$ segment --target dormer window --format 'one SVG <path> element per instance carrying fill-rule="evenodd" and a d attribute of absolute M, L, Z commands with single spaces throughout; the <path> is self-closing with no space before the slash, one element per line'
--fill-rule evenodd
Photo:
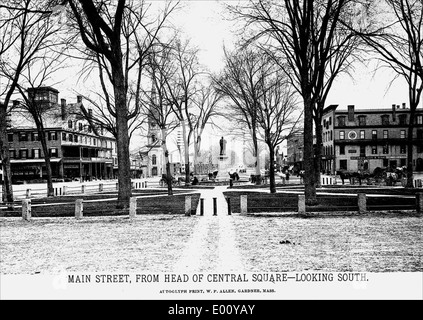
<path fill-rule="evenodd" d="M 381 118 L 382 125 L 389 125 L 389 115 L 382 115 Z"/>
<path fill-rule="evenodd" d="M 358 116 L 359 125 L 361 126 L 365 126 L 366 124 L 366 117 L 365 115 L 362 115 Z"/>
<path fill-rule="evenodd" d="M 337 117 L 338 126 L 340 127 L 344 127 L 345 125 L 345 118 L 347 117 L 343 116 L 338 116 L 340 117 Z"/>

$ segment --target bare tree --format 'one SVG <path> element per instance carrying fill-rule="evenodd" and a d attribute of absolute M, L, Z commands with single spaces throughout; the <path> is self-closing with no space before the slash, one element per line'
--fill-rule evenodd
<path fill-rule="evenodd" d="M 423 4 L 421 0 L 384 0 L 384 4 L 387 6 L 389 14 L 374 14 L 369 7 L 369 14 L 374 22 L 376 19 L 380 24 L 371 23 L 371 30 L 359 30 L 357 31 L 360 36 L 371 49 L 378 55 L 377 58 L 385 65 L 395 72 L 397 76 L 405 80 L 408 86 L 408 94 L 410 109 L 407 139 L 407 188 L 413 188 L 413 150 L 414 140 L 415 118 L 416 110 L 420 102 L 423 89 Z M 373 9 L 378 9 L 383 12 L 378 5 Z"/>
<path fill-rule="evenodd" d="M 259 100 L 262 93 L 260 89 L 260 76 L 265 63 L 262 54 L 249 48 L 230 53 L 225 50 L 225 68 L 221 75 L 215 77 L 214 81 L 217 91 L 223 95 L 229 100 L 232 111 L 229 116 L 237 123 L 247 128 L 251 136 L 254 149 L 253 155 L 256 159 L 255 164 L 256 175 L 255 180 L 257 184 L 261 184 L 260 159 L 258 151 L 258 135 L 257 131 L 259 126 L 258 119 L 260 105 Z"/>
<path fill-rule="evenodd" d="M 172 58 L 174 65 L 174 71 L 172 77 L 165 78 L 167 87 L 167 97 L 172 108 L 176 116 L 182 127 L 182 131 L 184 146 L 185 172 L 185 181 L 187 185 L 190 180 L 190 171 L 189 148 L 195 128 L 196 119 L 192 115 L 192 110 L 194 106 L 194 99 L 198 89 L 198 82 L 199 76 L 203 73 L 197 57 L 198 49 L 191 47 L 189 41 L 183 41 L 177 37 L 172 42 Z"/>
<path fill-rule="evenodd" d="M 221 114 L 218 107 L 220 102 L 223 96 L 217 92 L 209 82 L 200 86 L 197 97 L 194 100 L 195 110 L 193 110 L 193 119 L 194 127 L 193 131 L 194 145 L 194 159 L 193 161 L 195 170 L 198 163 L 198 158 L 200 155 L 202 136 L 206 125 L 214 125 L 213 119 Z"/>
<path fill-rule="evenodd" d="M 297 105 L 295 97 L 295 93 L 291 88 L 291 86 L 285 75 L 279 70 L 273 70 L 272 65 L 268 68 L 262 69 L 261 82 L 261 89 L 259 115 L 259 124 L 263 132 L 264 140 L 268 147 L 270 164 L 269 169 L 270 190 L 271 194 L 276 192 L 275 177 L 275 153 L 276 147 L 280 144 L 297 129 L 302 114 L 297 112 Z"/>
<path fill-rule="evenodd" d="M 313 144 L 313 120 L 316 126 L 316 137 L 318 133 L 324 102 L 334 80 L 339 73 L 346 70 L 351 50 L 358 47 L 350 42 L 354 39 L 353 33 L 341 23 L 341 18 L 348 18 L 352 7 L 358 1 L 348 0 L 333 0 L 325 1 L 299 0 L 278 2 L 271 0 L 251 0 L 249 4 L 231 7 L 231 11 L 245 21 L 246 25 L 252 29 L 253 34 L 247 41 L 260 39 L 264 47 L 268 47 L 268 51 L 280 57 L 274 61 L 283 61 L 280 65 L 290 79 L 292 84 L 301 95 L 303 99 L 304 109 L 304 146 L 305 190 L 306 202 L 310 205 L 317 203 L 316 188 L 320 162 L 316 159 Z M 321 139 L 318 143 L 317 157 L 321 154 Z"/>
<path fill-rule="evenodd" d="M 160 17 L 155 17 L 148 21 L 145 16 L 145 2 L 119 0 L 114 2 L 90 0 L 67 0 L 66 2 L 69 6 L 75 19 L 80 36 L 91 57 L 97 61 L 100 79 L 106 100 L 108 90 L 105 77 L 112 88 L 115 108 L 111 108 L 110 100 L 106 103 L 110 113 L 116 120 L 117 147 L 118 159 L 118 181 L 119 185 L 118 202 L 119 207 L 128 207 L 131 194 L 129 141 L 128 121 L 137 113 L 128 111 L 128 95 L 132 73 L 139 73 L 143 71 L 141 67 L 144 62 L 145 54 L 149 49 L 157 36 L 157 32 L 161 29 L 168 16 L 175 8 L 177 4 L 167 3 Z M 139 90 L 137 87 L 138 96 L 135 97 L 135 110 L 137 110 L 140 102 Z M 138 51 L 145 39 L 149 39 L 148 44 L 144 47 L 145 51 Z M 149 35 L 144 38 L 140 37 L 141 32 Z"/>
<path fill-rule="evenodd" d="M 57 23 L 51 11 L 46 11 L 46 1 L 23 0 L 21 1 L 3 1 L 0 5 L 0 90 L 3 100 L 0 104 L 0 158 L 2 161 L 4 179 L 4 195 L 9 206 L 13 206 L 13 194 L 9 154 L 6 131 L 7 127 L 6 117 L 10 112 L 11 105 L 10 102 L 14 94 L 16 94 L 23 74 L 29 73 L 32 66 L 35 62 L 44 58 L 43 56 L 46 51 L 54 51 L 55 40 L 54 35 L 60 34 L 61 25 Z"/>

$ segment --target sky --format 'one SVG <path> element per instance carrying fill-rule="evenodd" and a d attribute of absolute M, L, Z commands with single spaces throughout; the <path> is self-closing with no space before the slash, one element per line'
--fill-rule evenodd
<path fill-rule="evenodd" d="M 225 1 L 219 0 L 184 0 L 182 8 L 172 14 L 171 21 L 182 33 L 186 39 L 190 39 L 191 44 L 199 48 L 199 59 L 211 72 L 219 72 L 223 66 L 223 45 L 230 49 L 236 40 L 236 34 L 239 30 L 229 18 L 229 14 L 225 8 Z M 344 75 L 339 77 L 335 82 L 327 99 L 327 105 L 336 104 L 340 109 L 352 104 L 358 109 L 383 108 L 389 108 L 394 104 L 408 103 L 408 96 L 407 87 L 401 77 L 391 84 L 394 74 L 388 69 L 380 69 L 375 74 L 373 66 L 366 66 L 360 65 L 352 72 L 352 76 Z M 59 89 L 62 96 L 72 103 L 77 98 L 73 90 L 77 88 L 82 91 L 90 85 L 76 82 L 76 78 L 72 77 L 71 82 Z M 222 133 L 210 131 L 212 138 L 207 140 L 218 141 Z M 149 0 L 158 5 L 164 4 L 162 0 Z M 238 0 L 231 0 L 232 4 Z"/>

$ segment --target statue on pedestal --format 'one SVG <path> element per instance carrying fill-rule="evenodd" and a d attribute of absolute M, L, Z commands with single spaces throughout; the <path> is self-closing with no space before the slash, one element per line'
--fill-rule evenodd
<path fill-rule="evenodd" d="M 220 140 L 220 155 L 223 156 L 221 155 L 226 155 L 226 140 L 222 137 Z"/>

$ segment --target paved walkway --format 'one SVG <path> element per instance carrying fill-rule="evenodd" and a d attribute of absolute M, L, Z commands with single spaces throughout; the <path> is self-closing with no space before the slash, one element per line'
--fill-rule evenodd
<path fill-rule="evenodd" d="M 174 272 L 211 272 L 215 271 L 222 272 L 242 272 L 244 268 L 238 248 L 236 247 L 235 232 L 233 221 L 238 216 L 228 215 L 227 204 L 223 194 L 228 186 L 220 186 L 213 189 L 208 189 L 201 191 L 200 198 L 204 198 L 204 216 L 200 216 L 200 206 L 198 206 L 197 216 L 200 220 L 187 244 L 181 257 L 174 268 Z M 213 216 L 213 198 L 217 198 L 217 215 Z"/>

